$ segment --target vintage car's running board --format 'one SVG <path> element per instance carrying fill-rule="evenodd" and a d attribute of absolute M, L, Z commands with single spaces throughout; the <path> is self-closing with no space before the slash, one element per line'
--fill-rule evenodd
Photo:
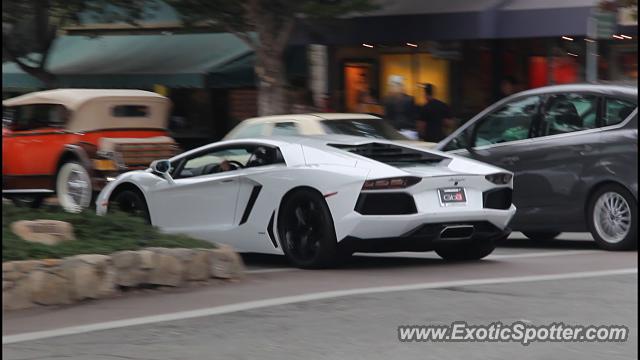
<path fill-rule="evenodd" d="M 2 190 L 3 195 L 4 194 L 53 194 L 54 192 L 53 190 L 47 189 L 16 189 L 14 190 Z"/>

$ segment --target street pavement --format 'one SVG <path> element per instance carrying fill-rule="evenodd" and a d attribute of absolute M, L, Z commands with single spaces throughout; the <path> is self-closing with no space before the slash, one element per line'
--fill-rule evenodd
<path fill-rule="evenodd" d="M 515 234 L 487 259 L 479 262 L 445 263 L 432 253 L 407 253 L 356 255 L 349 264 L 337 269 L 313 271 L 293 269 L 279 256 L 245 255 L 248 273 L 241 281 L 187 289 L 138 291 L 113 299 L 83 303 L 74 306 L 6 312 L 3 321 L 3 355 L 5 359 L 283 359 L 454 359 L 463 358 L 500 359 L 504 358 L 637 359 L 637 252 L 607 252 L 599 250 L 587 234 L 565 234 L 554 242 L 527 241 L 521 234 Z M 628 342 L 621 343 L 536 343 L 526 346 L 516 343 L 403 343 L 397 339 L 397 326 L 402 325 L 450 324 L 455 321 L 487 325 L 496 321 L 507 323 L 519 321 L 540 325 L 556 322 L 579 325 L 626 325 L 632 331 Z"/>

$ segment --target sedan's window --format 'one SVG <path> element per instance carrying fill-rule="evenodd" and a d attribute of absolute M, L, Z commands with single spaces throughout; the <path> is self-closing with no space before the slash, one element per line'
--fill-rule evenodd
<path fill-rule="evenodd" d="M 605 101 L 605 111 L 603 121 L 603 126 L 606 126 L 618 124 L 625 120 L 634 110 L 638 106 L 628 101 L 619 99 L 607 98 Z"/>
<path fill-rule="evenodd" d="M 594 95 L 568 93 L 570 94 L 559 94 L 551 96 L 547 101 L 544 108 L 542 127 L 539 135 L 543 136 L 568 133 L 595 128 L 597 127 L 597 113 L 598 97 Z"/>
<path fill-rule="evenodd" d="M 298 135 L 299 133 L 297 125 L 295 122 L 281 122 L 279 123 L 275 123 L 272 131 L 272 135 L 289 136 Z"/>
<path fill-rule="evenodd" d="M 334 134 L 358 136 L 372 138 L 377 138 L 391 140 L 407 140 L 409 139 L 400 133 L 383 119 L 344 119 L 342 120 L 327 120 L 321 121 L 321 124 L 327 134 Z"/>
<path fill-rule="evenodd" d="M 540 96 L 530 96 L 509 102 L 479 121 L 476 134 L 475 142 L 475 146 L 481 146 L 502 143 L 519 140 L 527 139 L 533 122 L 537 112 L 540 100 Z"/>
<path fill-rule="evenodd" d="M 262 123 L 258 124 L 254 124 L 241 127 L 238 131 L 233 134 L 233 138 L 244 138 L 259 137 L 263 136 L 266 125 L 267 124 Z"/>

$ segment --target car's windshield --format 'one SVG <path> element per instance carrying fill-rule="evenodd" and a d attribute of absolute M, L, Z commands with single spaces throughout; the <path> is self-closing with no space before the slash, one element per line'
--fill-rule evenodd
<path fill-rule="evenodd" d="M 358 136 L 391 140 L 410 140 L 400 133 L 382 119 L 344 119 L 340 120 L 325 120 L 320 122 L 327 134 L 334 134 Z"/>

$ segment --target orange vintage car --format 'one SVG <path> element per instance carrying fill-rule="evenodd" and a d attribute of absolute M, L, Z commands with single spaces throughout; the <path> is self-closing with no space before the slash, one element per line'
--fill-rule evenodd
<path fill-rule="evenodd" d="M 152 92 L 136 90 L 59 89 L 31 93 L 3 101 L 3 162 L 3 197 L 37 207 L 46 196 L 56 195 L 61 206 L 67 211 L 76 212 L 91 205 L 93 197 L 109 181 L 122 172 L 147 167 L 155 159 L 169 158 L 177 153 L 178 147 L 166 130 L 170 105 L 168 98 Z"/>

